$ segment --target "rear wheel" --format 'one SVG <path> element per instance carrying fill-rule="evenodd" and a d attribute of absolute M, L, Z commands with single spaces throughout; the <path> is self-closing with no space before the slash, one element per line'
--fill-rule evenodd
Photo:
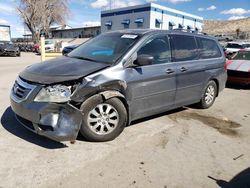
<path fill-rule="evenodd" d="M 198 104 L 199 107 L 205 109 L 206 109 L 212 106 L 215 100 L 217 93 L 217 91 L 218 89 L 216 84 L 215 81 L 211 80 L 212 81 L 209 81 L 205 88 L 205 90 L 203 92 L 201 100 Z"/>
<path fill-rule="evenodd" d="M 81 108 L 83 115 L 83 121 L 82 125 L 80 129 L 81 134 L 88 140 L 97 142 L 108 141 L 112 140 L 118 136 L 123 130 L 127 123 L 127 112 L 125 107 L 121 101 L 117 98 L 112 98 L 104 101 L 101 96 L 97 95 L 89 99 L 82 104 Z"/>

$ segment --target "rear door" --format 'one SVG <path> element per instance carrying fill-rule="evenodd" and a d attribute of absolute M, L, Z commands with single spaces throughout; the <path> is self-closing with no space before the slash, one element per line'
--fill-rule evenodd
<path fill-rule="evenodd" d="M 176 106 L 187 105 L 199 101 L 201 97 L 201 93 L 203 88 L 204 82 L 204 71 L 206 66 L 199 58 L 199 52 L 197 43 L 195 37 L 191 35 L 179 34 L 171 34 L 171 40 L 173 60 L 176 64 L 177 68 L 176 73 L 177 88 L 175 102 Z"/>

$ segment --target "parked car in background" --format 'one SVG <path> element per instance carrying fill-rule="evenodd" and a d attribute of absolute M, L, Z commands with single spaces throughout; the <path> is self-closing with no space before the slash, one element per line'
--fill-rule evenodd
<path fill-rule="evenodd" d="M 220 35 L 215 35 L 215 39 L 216 37 L 218 41 L 224 41 L 228 42 L 229 41 L 233 41 L 233 36 L 224 34 L 218 34 Z"/>
<path fill-rule="evenodd" d="M 246 42 L 228 42 L 225 48 L 226 48 L 226 52 L 229 53 L 233 53 L 237 52 L 242 49 L 250 49 L 250 43 Z"/>
<path fill-rule="evenodd" d="M 21 52 L 32 52 L 32 44 L 27 44 L 23 43 L 25 44 L 18 44 L 18 46 Z"/>
<path fill-rule="evenodd" d="M 19 56 L 21 55 L 19 47 L 14 44 L 11 42 L 1 42 L 0 40 L 0 55 L 11 56 Z"/>
<path fill-rule="evenodd" d="M 176 108 L 196 103 L 201 108 L 205 109 L 211 107 L 219 93 L 224 89 L 227 77 L 225 66 L 226 61 L 223 50 L 216 39 L 205 35 L 179 31 L 173 31 L 138 29 L 140 30 L 127 30 L 105 33 L 98 36 L 81 45 L 66 56 L 30 66 L 20 73 L 14 84 L 10 95 L 12 108 L 18 120 L 28 129 L 36 133 L 57 141 L 75 141 L 79 131 L 88 141 L 108 141 L 117 137 L 123 130 L 125 126 L 136 120 Z"/>
<path fill-rule="evenodd" d="M 228 82 L 241 84 L 248 85 L 250 84 L 250 50 L 241 50 L 235 54 L 232 58 L 231 60 L 228 60 L 226 65 L 227 67 L 228 78 Z"/>
<path fill-rule="evenodd" d="M 50 39 L 46 39 L 45 42 L 45 52 L 51 52 L 55 51 L 55 42 L 54 41 Z"/>
<path fill-rule="evenodd" d="M 32 52 L 36 53 L 40 53 L 40 45 L 38 44 L 34 44 L 32 48 Z"/>
<path fill-rule="evenodd" d="M 77 48 L 79 45 L 70 45 L 72 46 L 67 46 L 63 48 L 62 53 L 63 55 L 67 55 L 69 53 L 73 50 Z"/>

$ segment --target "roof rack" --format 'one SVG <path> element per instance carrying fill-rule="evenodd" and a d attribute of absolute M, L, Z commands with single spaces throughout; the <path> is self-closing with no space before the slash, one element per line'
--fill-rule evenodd
<path fill-rule="evenodd" d="M 176 28 L 172 30 L 179 31 L 186 32 L 198 34 L 208 35 L 208 34 L 204 32 L 200 32 L 197 30 L 188 29 L 180 28 Z"/>

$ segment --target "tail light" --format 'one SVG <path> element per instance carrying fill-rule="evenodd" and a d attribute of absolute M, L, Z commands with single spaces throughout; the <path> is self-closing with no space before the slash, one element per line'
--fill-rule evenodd
<path fill-rule="evenodd" d="M 230 60 L 226 59 L 224 65 L 224 70 L 226 71 L 228 66 L 234 61 L 232 60 Z"/>
<path fill-rule="evenodd" d="M 224 71 L 227 71 L 227 60 L 225 60 L 224 65 Z"/>

